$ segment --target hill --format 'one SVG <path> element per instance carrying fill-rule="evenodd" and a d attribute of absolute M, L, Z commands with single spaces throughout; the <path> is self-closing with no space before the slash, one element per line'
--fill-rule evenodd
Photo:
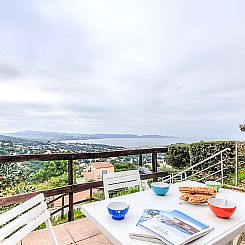
<path fill-rule="evenodd" d="M 41 144 L 40 143 L 40 142 L 36 140 L 27 139 L 19 137 L 15 137 L 6 135 L 0 135 L 0 141 L 12 142 L 12 143 L 16 144 L 25 145 L 23 146 L 33 145 L 33 146 Z"/>
<path fill-rule="evenodd" d="M 64 133 L 56 132 L 36 131 L 20 131 L 18 132 L 6 134 L 7 135 L 6 137 L 11 136 L 9 137 L 21 138 L 30 140 L 53 141 L 76 140 L 101 139 L 110 138 L 177 138 L 172 136 L 152 135 L 145 135 L 125 134 L 76 134 Z"/>

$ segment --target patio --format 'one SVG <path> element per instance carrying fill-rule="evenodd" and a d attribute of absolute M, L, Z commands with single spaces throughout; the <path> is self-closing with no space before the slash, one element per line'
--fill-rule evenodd
<path fill-rule="evenodd" d="M 76 245 L 74 244 L 81 245 L 108 245 L 112 244 L 87 218 L 79 220 L 55 226 L 54 225 L 54 230 L 59 243 L 59 245 Z M 28 235 L 19 245 L 41 245 L 45 244 L 46 245 L 50 245 L 50 241 L 48 236 L 47 229 L 41 229 L 43 230 L 35 231 Z M 245 240 L 240 244 L 245 245 Z"/>
<path fill-rule="evenodd" d="M 44 155 L 45 154 L 36 155 L 0 156 L 0 163 L 16 162 L 21 161 L 40 160 L 44 161 L 61 159 L 68 160 L 68 185 L 66 186 L 53 189 L 28 193 L 2 198 L 0 198 L 0 203 L 2 206 L 9 205 L 25 201 L 40 193 L 43 193 L 45 197 L 49 197 L 56 196 L 47 204 L 50 205 L 56 200 L 62 199 L 67 200 L 61 203 L 61 207 L 56 210 L 51 212 L 53 215 L 68 209 L 68 221 L 72 221 L 61 225 L 54 226 L 54 231 L 59 244 L 94 244 L 113 244 L 107 237 L 114 241 L 100 226 L 98 228 L 90 222 L 91 218 L 86 212 L 82 212 L 89 218 L 80 219 L 82 220 L 73 221 L 74 216 L 73 215 L 74 205 L 93 201 L 98 199 L 93 197 L 93 189 L 103 187 L 103 181 L 98 181 L 89 183 L 75 184 L 73 182 L 73 161 L 77 159 L 85 159 L 107 157 L 113 157 L 123 155 L 139 154 L 140 155 L 149 153 L 152 154 L 152 167 L 153 173 L 141 175 L 140 178 L 145 181 L 152 178 L 152 179 L 157 180 L 158 178 L 167 179 L 172 183 L 174 178 L 180 177 L 179 181 L 183 181 L 182 177 L 183 173 L 181 172 L 173 175 L 169 175 L 165 172 L 158 172 L 157 163 L 157 154 L 165 152 L 169 149 L 165 148 L 155 148 L 139 149 L 110 152 L 67 154 L 54 154 Z M 37 245 L 46 244 L 51 244 L 49 238 L 47 229 L 42 229 L 44 230 L 35 231 L 31 233 L 26 237 L 18 245 L 22 244 L 24 245 L 33 244 Z M 76 200 L 75 195 L 82 191 L 88 192 L 85 198 L 86 199 Z M 228 149 L 225 149 L 197 164 L 195 166 L 220 154 Z M 92 213 L 97 213 L 100 208 L 93 208 Z M 122 238 L 129 238 L 129 234 L 125 234 Z M 223 161 L 216 163 L 216 165 L 221 163 L 221 173 Z M 151 206 L 152 203 L 147 203 L 141 209 L 145 206 Z M 104 218 L 98 220 L 104 222 Z M 106 236 L 102 235 L 101 229 Z M 221 179 L 223 180 L 223 174 L 221 174 Z M 183 177 L 187 179 L 187 175 Z M 132 205 L 132 207 L 136 207 L 136 205 Z M 97 201 L 93 203 L 96 205 Z M 133 211 L 136 213 L 137 209 Z M 178 203 L 176 200 L 174 203 Z M 242 244 L 245 245 L 244 241 Z M 136 221 L 134 221 L 133 226 Z"/>
<path fill-rule="evenodd" d="M 81 245 L 87 245 L 91 244 L 95 245 L 112 244 L 90 221 L 86 218 L 83 219 L 55 226 L 54 227 L 54 231 L 60 245 L 67 245 L 71 244 L 76 245 L 74 244 Z M 26 237 L 19 245 L 44 245 L 42 244 L 49 245 L 50 241 L 48 235 L 47 229 L 42 229 L 44 230 L 35 231 Z"/>

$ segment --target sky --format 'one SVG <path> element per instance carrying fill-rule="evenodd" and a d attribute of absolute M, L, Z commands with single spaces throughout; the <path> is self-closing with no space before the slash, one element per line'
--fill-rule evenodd
<path fill-rule="evenodd" d="M 0 0 L 0 132 L 4 133 L 25 130 L 38 130 L 77 133 L 121 133 L 154 134 L 181 136 L 208 136 L 238 138 L 245 137 L 238 127 L 245 119 L 245 0 L 150 0 L 89 0 L 65 1 L 21 0 Z"/>

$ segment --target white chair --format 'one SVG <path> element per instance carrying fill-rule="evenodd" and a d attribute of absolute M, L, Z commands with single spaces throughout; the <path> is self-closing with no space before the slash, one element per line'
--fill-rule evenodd
<path fill-rule="evenodd" d="M 127 188 L 137 186 L 139 186 L 141 192 L 142 190 L 141 181 L 139 171 L 137 170 L 131 170 L 129 171 L 125 171 L 113 173 L 105 174 L 103 175 L 103 179 L 104 193 L 105 199 L 109 199 L 109 191 L 115 190 L 118 189 Z"/>
<path fill-rule="evenodd" d="M 42 223 L 45 222 L 47 227 L 50 240 L 52 245 L 58 245 L 50 219 L 50 214 L 47 209 L 47 205 L 44 199 L 44 194 L 38 194 L 38 195 L 23 203 L 0 215 L 0 245 L 13 245 L 18 243 Z"/>

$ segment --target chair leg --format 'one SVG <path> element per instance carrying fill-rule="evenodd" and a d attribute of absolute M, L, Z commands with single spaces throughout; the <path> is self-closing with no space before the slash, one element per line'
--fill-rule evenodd
<path fill-rule="evenodd" d="M 49 218 L 47 221 L 45 221 L 48 231 L 49 237 L 51 241 L 51 244 L 54 245 L 58 245 L 58 242 L 54 232 L 53 227 Z"/>
<path fill-rule="evenodd" d="M 229 242 L 224 245 L 234 245 L 233 242 L 233 240 Z"/>
<path fill-rule="evenodd" d="M 245 238 L 245 233 L 243 233 L 241 234 L 232 241 L 234 241 L 234 245 L 240 245 L 243 240 L 244 242 Z"/>
<path fill-rule="evenodd" d="M 141 183 L 142 190 L 147 190 L 151 188 L 149 186 L 147 180 L 142 180 Z"/>

